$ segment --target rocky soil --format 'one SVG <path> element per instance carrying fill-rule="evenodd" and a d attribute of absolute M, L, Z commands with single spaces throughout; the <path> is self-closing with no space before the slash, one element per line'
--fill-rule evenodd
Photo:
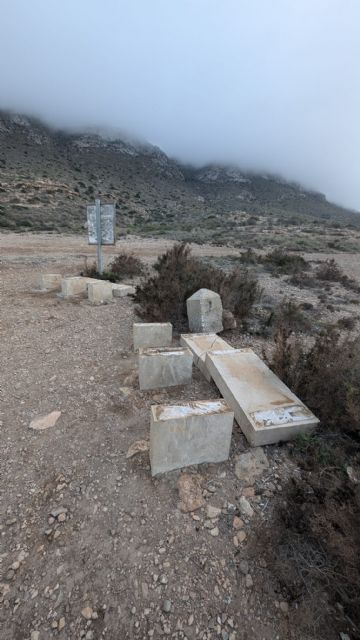
<path fill-rule="evenodd" d="M 135 441 L 148 439 L 150 404 L 217 398 L 220 394 L 195 368 L 192 386 L 140 393 L 137 381 L 137 361 L 132 349 L 133 303 L 129 297 L 104 306 L 90 306 L 86 300 L 64 301 L 53 295 L 33 292 L 38 272 L 78 273 L 85 255 L 92 252 L 81 238 L 6 235 L 1 238 L 0 289 L 1 373 L 0 404 L 0 640 L 47 640 L 51 638 L 98 640 L 103 637 L 112 640 L 156 638 L 244 640 L 305 639 L 315 638 L 292 622 L 295 605 L 275 580 L 263 554 L 252 544 L 278 503 L 283 505 L 282 489 L 287 480 L 302 475 L 289 455 L 290 446 L 264 448 L 254 455 L 235 423 L 230 460 L 218 465 L 207 464 L 151 478 L 147 450 L 127 458 L 128 449 Z M 167 243 L 132 240 L 131 247 L 150 262 Z M 59 411 L 48 428 L 29 428 L 32 420 Z M 200 246 L 195 253 L 221 256 L 221 248 Z M 348 271 L 351 277 L 360 269 L 355 255 Z M 198 509 L 191 510 L 189 487 L 194 491 Z M 336 628 L 316 637 L 339 638 Z M 283 290 L 282 282 L 272 279 L 274 289 Z"/>

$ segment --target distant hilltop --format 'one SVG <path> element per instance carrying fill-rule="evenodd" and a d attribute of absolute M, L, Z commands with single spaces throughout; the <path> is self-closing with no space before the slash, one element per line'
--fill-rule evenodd
<path fill-rule="evenodd" d="M 74 131 L 55 130 L 34 117 L 0 110 L 0 228 L 17 230 L 80 231 L 83 226 L 85 205 L 97 195 L 117 205 L 118 225 L 123 232 L 167 235 L 181 239 L 193 239 L 230 244 L 242 235 L 249 219 L 249 226 L 264 225 L 295 224 L 360 225 L 360 216 L 356 213 L 328 202 L 323 194 L 307 190 L 298 184 L 270 174 L 248 172 L 238 167 L 211 165 L 199 168 L 184 165 L 169 157 L 159 148 L 142 141 L 137 141 L 116 130 L 97 127 Z"/>

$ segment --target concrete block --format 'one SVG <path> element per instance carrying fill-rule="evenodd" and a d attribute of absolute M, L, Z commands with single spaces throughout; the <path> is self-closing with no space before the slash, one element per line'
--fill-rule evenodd
<path fill-rule="evenodd" d="M 87 294 L 87 287 L 88 283 L 93 282 L 103 282 L 96 279 L 79 276 L 74 276 L 72 277 L 67 277 L 62 279 L 61 284 L 61 293 L 64 298 L 67 298 L 83 294 Z"/>
<path fill-rule="evenodd" d="M 209 351 L 206 356 L 206 365 L 215 383 L 229 406 L 234 410 L 235 418 L 248 441 L 253 446 L 265 445 L 292 439 L 302 433 L 308 433 L 316 426 L 319 421 L 312 413 L 265 364 L 251 349 L 239 349 L 231 351 Z"/>
<path fill-rule="evenodd" d="M 159 405 L 151 406 L 150 445 L 150 459 L 152 475 L 195 464 L 224 461 L 228 459 L 230 447 L 234 415 L 222 398 L 217 400 L 191 402 L 175 406 Z"/>
<path fill-rule="evenodd" d="M 233 347 L 224 340 L 216 335 L 216 333 L 196 333 L 192 334 L 181 334 L 180 339 L 181 345 L 188 348 L 192 351 L 194 358 L 194 363 L 200 370 L 208 381 L 211 382 L 211 376 L 206 366 L 206 353 L 211 350 L 233 350 Z"/>
<path fill-rule="evenodd" d="M 38 278 L 38 286 L 40 290 L 44 291 L 59 290 L 61 286 L 62 276 L 61 274 L 41 274 Z"/>
<path fill-rule="evenodd" d="M 172 323 L 133 323 L 133 338 L 134 350 L 159 347 L 166 347 L 171 345 L 172 339 Z"/>
<path fill-rule="evenodd" d="M 129 285 L 114 283 L 112 283 L 112 288 L 113 296 L 116 297 L 123 297 L 135 293 L 135 287 Z"/>
<path fill-rule="evenodd" d="M 141 390 L 154 389 L 158 388 L 188 384 L 191 382 L 193 357 L 190 349 L 180 348 L 174 348 L 170 350 L 167 348 L 159 348 L 157 349 L 142 349 L 139 353 L 139 382 Z"/>
<path fill-rule="evenodd" d="M 223 312 L 222 303 L 219 294 L 204 288 L 199 290 L 187 299 L 187 311 L 189 328 L 191 332 L 202 333 L 207 333 L 212 332 L 217 333 L 223 330 L 222 318 Z"/>
<path fill-rule="evenodd" d="M 110 301 L 113 299 L 113 291 L 111 282 L 103 281 L 97 281 L 93 282 L 89 282 L 87 285 L 88 298 L 90 302 L 94 304 L 99 303 Z"/>

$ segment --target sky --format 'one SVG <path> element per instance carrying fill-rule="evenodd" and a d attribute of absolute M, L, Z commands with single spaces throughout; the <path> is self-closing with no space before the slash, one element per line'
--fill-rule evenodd
<path fill-rule="evenodd" d="M 325 193 L 331 200 L 360 211 L 360 0 L 0 0 L 0 107 L 36 115 L 59 127 L 107 126 L 119 128 L 159 146 L 170 156 L 195 165 L 211 163 L 237 164 L 245 169 L 278 174 Z"/>

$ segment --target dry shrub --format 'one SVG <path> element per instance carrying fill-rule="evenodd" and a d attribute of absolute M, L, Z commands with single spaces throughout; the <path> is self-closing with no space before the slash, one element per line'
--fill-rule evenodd
<path fill-rule="evenodd" d="M 200 288 L 207 288 L 220 294 L 224 308 L 232 311 L 237 318 L 242 320 L 247 317 L 254 303 L 260 297 L 260 290 L 255 276 L 245 269 L 235 269 L 229 273 L 206 264 L 191 255 L 190 247 L 184 243 L 176 244 L 169 250 L 159 257 L 154 266 L 156 274 L 148 278 L 137 287 L 134 299 L 138 306 L 136 311 L 140 317 L 148 321 L 172 321 L 175 327 L 181 329 L 186 324 L 186 299 Z"/>
<path fill-rule="evenodd" d="M 144 274 L 145 270 L 144 266 L 140 259 L 130 253 L 122 252 L 113 259 L 109 264 L 107 269 L 101 274 L 98 273 L 96 263 L 94 262 L 89 265 L 86 258 L 84 268 L 81 274 L 83 276 L 115 282 L 120 282 L 123 278 L 128 277 L 140 276 Z"/>
<path fill-rule="evenodd" d="M 343 335 L 334 327 L 327 328 L 316 338 L 312 346 L 308 350 L 303 339 L 293 334 L 286 323 L 279 322 L 275 336 L 275 347 L 270 366 L 274 371 L 314 412 L 320 419 L 323 426 L 334 429 L 343 429 L 350 432 L 360 430 L 360 338 L 351 338 L 347 335 Z"/>
<path fill-rule="evenodd" d="M 300 255 L 286 253 L 282 248 L 277 248 L 264 256 L 262 260 L 264 264 L 269 267 L 271 271 L 281 274 L 295 274 L 309 269 L 310 267 L 309 263 Z"/>
<path fill-rule="evenodd" d="M 318 279 L 322 281 L 331 282 L 337 282 L 343 285 L 345 288 L 360 292 L 360 288 L 356 282 L 345 274 L 342 271 L 333 258 L 321 263 L 316 269 L 315 274 Z"/>
<path fill-rule="evenodd" d="M 359 491 L 344 475 L 329 472 L 325 474 L 313 472 L 304 474 L 303 480 L 291 479 L 283 489 L 281 505 L 274 512 L 273 518 L 261 533 L 257 546 L 262 548 L 273 578 L 277 583 L 276 588 L 288 602 L 297 606 L 291 608 L 293 624 L 296 628 L 312 632 L 315 638 L 330 638 L 337 626 L 336 636 L 349 625 L 343 620 L 339 620 L 339 610 L 334 616 L 334 604 L 339 603 L 343 608 L 344 615 L 356 625 L 360 623 L 360 599 L 358 586 L 360 578 L 360 546 L 358 533 L 360 524 Z"/>
<path fill-rule="evenodd" d="M 109 265 L 109 271 L 119 280 L 120 280 L 126 277 L 133 277 L 140 276 L 144 274 L 144 266 L 141 260 L 136 256 L 131 253 L 122 252 L 116 256 Z"/>

